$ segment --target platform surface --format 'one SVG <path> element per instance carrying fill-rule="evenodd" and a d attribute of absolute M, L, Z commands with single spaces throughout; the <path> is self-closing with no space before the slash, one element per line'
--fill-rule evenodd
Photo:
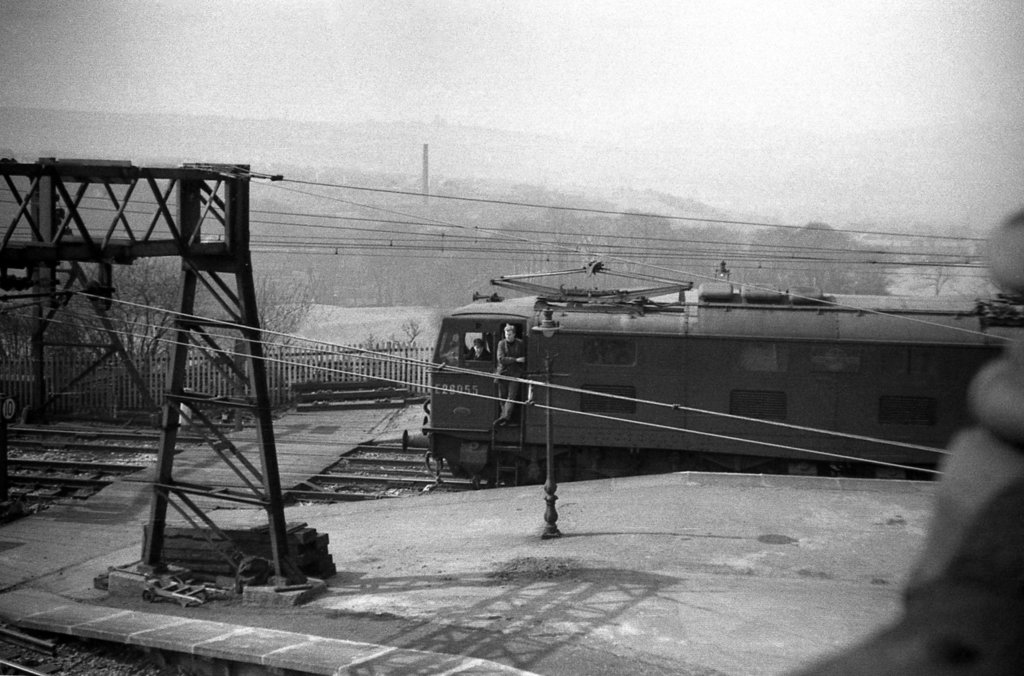
<path fill-rule="evenodd" d="M 267 631 L 267 642 L 283 640 L 279 632 L 372 645 L 450 660 L 453 654 L 474 662 L 470 673 L 511 670 L 551 674 L 649 673 L 778 675 L 862 639 L 898 615 L 901 585 L 921 545 L 930 514 L 934 485 L 914 482 L 686 473 L 561 484 L 557 505 L 561 538 L 541 540 L 545 507 L 542 487 L 533 486 L 462 493 L 427 493 L 411 497 L 332 505 L 302 504 L 286 508 L 288 522 L 303 521 L 330 537 L 330 551 L 340 572 L 329 580 L 327 593 L 297 610 L 259 612 L 234 604 L 213 603 L 194 609 L 113 598 L 91 587 L 94 575 L 138 559 L 149 505 L 145 485 L 119 482 L 85 503 L 60 506 L 0 528 L 0 601 L 13 602 L 12 592 L 56 595 L 69 603 L 221 623 L 252 643 L 254 630 Z M 346 428 L 345 411 L 294 414 L 279 422 L 279 446 L 294 442 L 296 450 L 328 427 Z M 376 424 L 361 410 L 356 436 L 389 438 L 421 413 L 380 411 Z M 216 510 L 216 522 L 227 527 L 262 524 L 263 512 L 245 509 Z"/>

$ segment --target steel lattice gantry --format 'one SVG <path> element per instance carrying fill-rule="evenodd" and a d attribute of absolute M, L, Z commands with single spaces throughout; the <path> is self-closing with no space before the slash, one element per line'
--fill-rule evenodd
<path fill-rule="evenodd" d="M 142 567 L 153 570 L 166 568 L 162 555 L 169 506 L 194 528 L 204 524 L 212 531 L 211 542 L 237 569 L 240 556 L 200 503 L 219 500 L 260 506 L 267 512 L 274 570 L 279 583 L 293 584 L 305 581 L 288 555 L 282 496 L 249 245 L 249 169 L 243 165 L 186 165 L 171 168 L 137 167 L 125 162 L 40 159 L 36 164 L 0 161 L 0 267 L 4 289 L 33 289 L 33 296 L 44 298 L 79 293 L 88 297 L 100 317 L 110 300 L 113 267 L 147 257 L 178 257 L 181 262 L 180 302 L 175 318 L 161 422 L 161 436 L 148 525 L 143 544 Z M 184 413 L 238 482 L 216 487 L 182 481 L 175 472 L 174 457 Z M 258 458 L 240 451 L 217 427 L 213 411 L 225 407 L 248 410 L 256 422 L 259 442 Z M 233 378 L 238 396 L 217 397 L 187 388 L 187 364 L 198 358 L 210 359 Z M 37 303 L 32 356 L 40 365 L 31 409 L 44 414 L 47 402 L 42 368 L 47 324 L 59 310 L 59 302 Z M 195 315 L 197 288 L 215 300 L 218 318 Z M 89 279 L 82 269 L 84 264 L 98 264 L 99 279 Z M 57 271 L 68 276 L 61 284 Z M 107 325 L 112 341 L 117 333 Z"/>

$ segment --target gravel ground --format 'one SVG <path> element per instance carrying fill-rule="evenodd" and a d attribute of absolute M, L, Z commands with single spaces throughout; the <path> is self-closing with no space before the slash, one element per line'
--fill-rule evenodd
<path fill-rule="evenodd" d="M 29 649 L 0 642 L 0 659 L 22 665 L 53 676 L 75 675 L 104 676 L 186 676 L 187 672 L 172 666 L 161 666 L 156 662 L 157 658 L 129 647 L 101 642 L 87 642 L 62 637 L 58 638 L 39 636 L 56 642 L 56 654 L 52 656 Z M 19 673 L 3 665 L 0 669 L 0 673 Z"/>

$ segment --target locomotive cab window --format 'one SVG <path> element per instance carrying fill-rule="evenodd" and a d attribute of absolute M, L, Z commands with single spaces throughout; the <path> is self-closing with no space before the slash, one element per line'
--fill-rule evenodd
<path fill-rule="evenodd" d="M 473 331 L 467 331 L 463 336 L 465 365 L 469 367 L 479 367 L 490 368 L 494 360 L 495 339 L 493 332 Z"/>
<path fill-rule="evenodd" d="M 497 338 L 495 332 L 480 329 L 479 325 L 466 331 L 465 327 L 449 326 L 444 326 L 439 337 L 436 360 L 437 362 L 450 365 L 462 365 L 472 368 L 480 368 L 488 371 L 493 365 Z"/>
<path fill-rule="evenodd" d="M 444 327 L 439 337 L 435 362 L 451 365 L 458 365 L 462 350 L 461 347 L 462 343 L 459 331 L 450 327 Z"/>

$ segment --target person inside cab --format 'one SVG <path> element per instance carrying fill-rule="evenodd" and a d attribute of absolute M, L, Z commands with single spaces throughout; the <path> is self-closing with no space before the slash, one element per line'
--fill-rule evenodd
<path fill-rule="evenodd" d="M 475 361 L 487 361 L 491 360 L 491 354 L 482 338 L 476 338 L 475 337 L 465 359 Z"/>

